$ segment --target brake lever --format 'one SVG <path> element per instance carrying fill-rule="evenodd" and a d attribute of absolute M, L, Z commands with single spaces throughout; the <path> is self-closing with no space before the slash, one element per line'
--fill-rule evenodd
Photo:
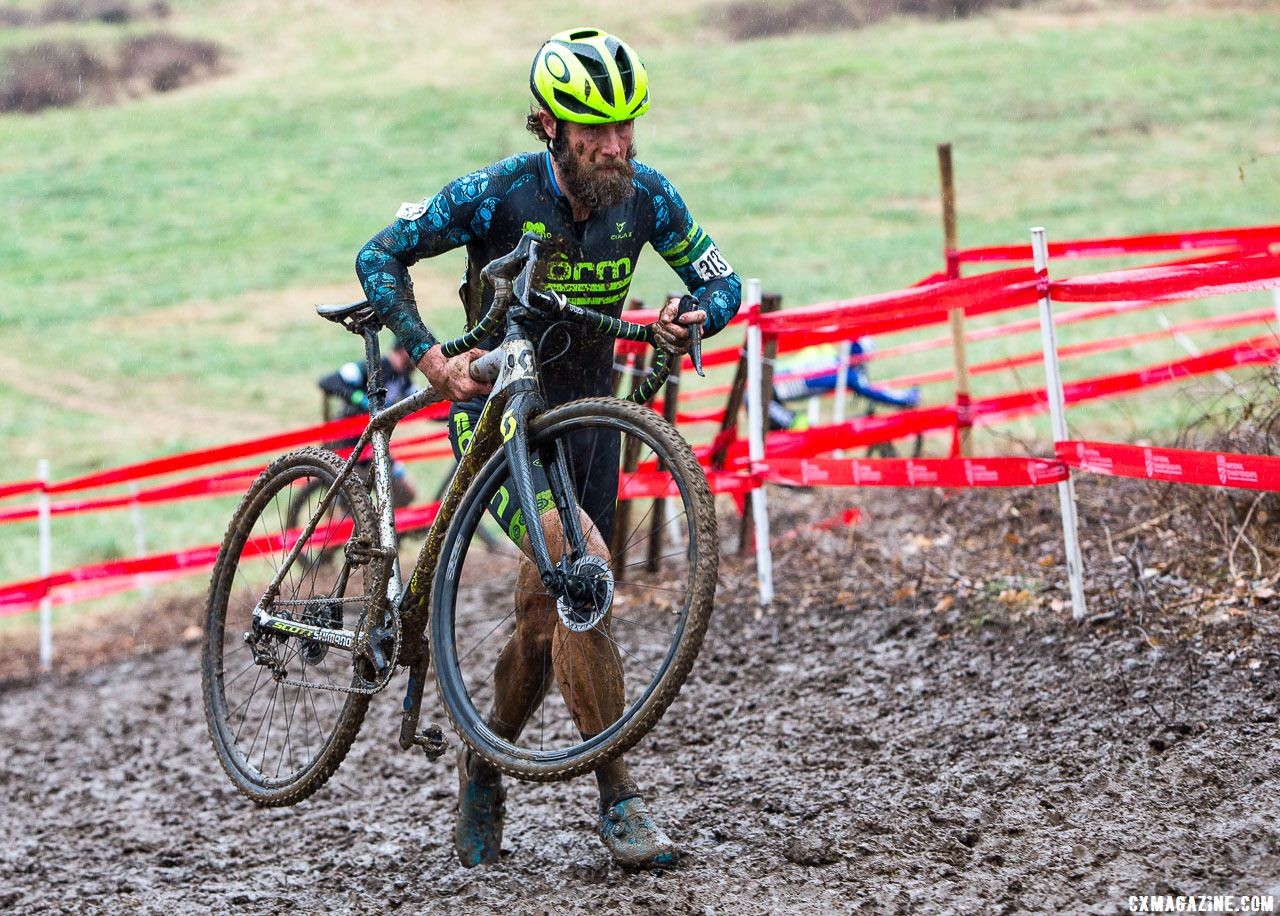
<path fill-rule="evenodd" d="M 701 323 L 686 326 L 689 334 L 690 344 L 688 352 L 695 370 L 699 376 L 705 377 L 702 364 L 701 341 Z M 700 308 L 698 299 L 690 294 L 684 294 L 680 299 L 677 312 L 677 320 L 684 315 Z"/>

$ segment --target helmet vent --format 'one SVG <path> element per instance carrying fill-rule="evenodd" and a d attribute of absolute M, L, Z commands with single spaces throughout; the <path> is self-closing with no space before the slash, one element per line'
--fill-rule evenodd
<path fill-rule="evenodd" d="M 601 33 L 595 29 L 586 29 L 573 32 L 568 36 L 569 40 L 574 41 L 579 41 L 599 36 Z"/>
<path fill-rule="evenodd" d="M 607 105 L 612 106 L 615 102 L 612 82 L 609 77 L 605 63 L 597 57 L 578 53 L 576 55 L 586 70 L 592 82 L 603 98 Z"/>
<path fill-rule="evenodd" d="M 630 57 L 620 45 L 614 55 L 622 86 L 624 100 L 632 97 L 635 87 L 634 73 Z"/>
<path fill-rule="evenodd" d="M 590 115 L 598 117 L 600 113 L 584 104 L 568 92 L 556 87 L 553 91 L 555 102 L 565 109 L 579 115 Z"/>

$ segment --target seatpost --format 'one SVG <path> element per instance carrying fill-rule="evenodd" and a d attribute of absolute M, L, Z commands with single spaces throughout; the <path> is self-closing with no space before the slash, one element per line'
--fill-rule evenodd
<path fill-rule="evenodd" d="M 386 390 L 381 377 L 381 364 L 378 331 L 377 327 L 365 325 L 361 329 L 365 344 L 367 370 L 366 381 L 366 396 L 368 401 L 370 417 L 375 416 L 382 411 L 385 405 Z"/>

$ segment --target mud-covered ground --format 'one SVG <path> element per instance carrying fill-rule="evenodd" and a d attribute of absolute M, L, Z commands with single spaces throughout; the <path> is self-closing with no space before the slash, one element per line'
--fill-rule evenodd
<path fill-rule="evenodd" d="M 336 777 L 314 797 L 288 810 L 255 810 L 232 789 L 211 751 L 201 710 L 197 649 L 181 645 L 39 680 L 10 680 L 0 688 L 0 912 L 490 913 L 1128 912 L 1130 894 L 1280 894 L 1280 665 L 1274 568 L 1266 548 L 1230 560 L 1249 574 L 1199 587 L 1159 555 L 1162 525 L 1138 523 L 1136 532 L 1087 525 L 1093 625 L 1068 623 L 1050 490 L 1009 496 L 889 492 L 866 499 L 867 517 L 854 529 L 786 537 L 788 524 L 840 510 L 851 497 L 778 493 L 774 506 L 795 507 L 778 525 L 778 608 L 756 616 L 750 563 L 728 558 L 716 617 L 692 679 L 664 722 L 631 756 L 634 769 L 686 857 L 670 871 L 632 874 L 613 867 L 593 833 L 594 783 L 511 786 L 503 863 L 468 871 L 454 865 L 451 836 L 455 775 L 445 759 L 433 764 L 395 747 L 398 681 L 375 702 L 357 744 Z"/>

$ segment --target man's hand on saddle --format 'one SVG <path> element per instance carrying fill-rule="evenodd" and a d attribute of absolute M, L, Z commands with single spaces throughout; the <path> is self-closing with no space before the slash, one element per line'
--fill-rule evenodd
<path fill-rule="evenodd" d="M 432 387 L 449 401 L 464 401 L 487 395 L 493 387 L 491 382 L 476 382 L 469 374 L 470 363 L 489 352 L 476 347 L 455 357 L 447 358 L 443 355 L 441 345 L 435 344 L 425 353 L 417 365 Z"/>
<path fill-rule="evenodd" d="M 672 296 L 660 312 L 658 320 L 651 325 L 653 332 L 654 344 L 662 349 L 681 354 L 688 354 L 693 338 L 690 330 L 692 326 L 700 327 L 706 317 L 706 312 L 697 307 L 679 315 L 681 298 Z"/>

